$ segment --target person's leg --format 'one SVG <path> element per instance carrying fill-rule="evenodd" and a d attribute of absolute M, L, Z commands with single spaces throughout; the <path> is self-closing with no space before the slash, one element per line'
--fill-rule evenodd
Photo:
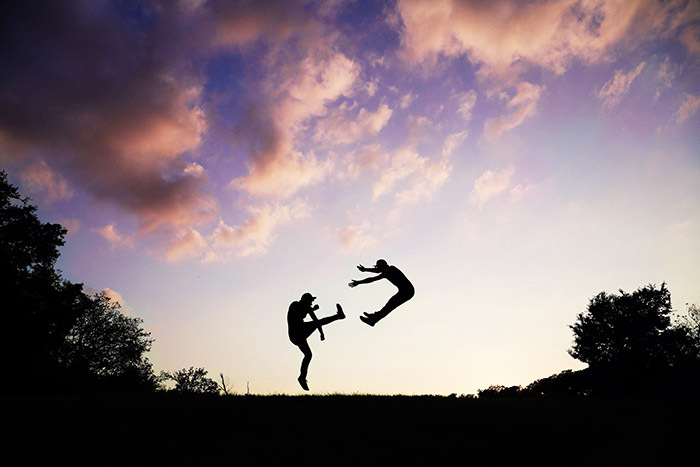
<path fill-rule="evenodd" d="M 340 319 L 344 319 L 345 315 L 340 304 L 336 304 L 337 310 L 336 314 L 323 318 L 319 319 L 317 323 L 313 323 L 317 325 L 316 327 L 325 325 L 333 322 Z"/>
<path fill-rule="evenodd" d="M 298 380 L 303 389 L 308 390 L 306 379 L 308 373 L 308 369 L 310 362 L 312 358 L 312 352 L 306 340 L 296 342 L 296 344 L 302 352 L 304 356 L 301 363 L 300 374 Z"/>
<path fill-rule="evenodd" d="M 399 306 L 411 299 L 414 295 L 413 291 L 400 291 L 392 296 L 388 301 L 383 308 L 376 312 L 371 314 L 366 314 L 370 321 L 374 322 L 372 325 L 385 317 Z"/>

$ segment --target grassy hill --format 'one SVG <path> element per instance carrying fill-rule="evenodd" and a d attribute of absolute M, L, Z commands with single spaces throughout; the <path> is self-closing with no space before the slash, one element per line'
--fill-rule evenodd
<path fill-rule="evenodd" d="M 696 450 L 700 399 L 650 400 L 646 399 L 604 400 L 500 399 L 488 400 L 433 396 L 377 396 L 365 395 L 188 397 L 171 394 L 144 395 L 64 395 L 3 398 L 3 416 L 11 433 L 2 441 L 8 465 L 34 465 L 67 461 L 71 465 L 206 465 L 214 462 L 235 465 L 467 465 L 475 462 L 497 465 L 528 460 L 561 465 L 678 465 Z"/>

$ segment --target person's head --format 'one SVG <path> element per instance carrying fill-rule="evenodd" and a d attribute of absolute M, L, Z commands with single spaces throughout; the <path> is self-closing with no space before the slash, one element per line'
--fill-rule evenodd
<path fill-rule="evenodd" d="M 388 266 L 387 262 L 383 259 L 378 259 L 375 264 L 375 267 L 380 270 L 383 270 L 387 268 Z"/>
<path fill-rule="evenodd" d="M 307 292 L 301 296 L 301 302 L 304 303 L 311 305 L 313 302 L 316 298 L 311 294 Z"/>

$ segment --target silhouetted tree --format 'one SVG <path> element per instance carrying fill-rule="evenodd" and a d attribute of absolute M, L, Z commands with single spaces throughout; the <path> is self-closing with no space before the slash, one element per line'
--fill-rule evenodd
<path fill-rule="evenodd" d="M 519 386 L 512 386 L 508 387 L 500 385 L 492 385 L 485 389 L 477 391 L 478 398 L 482 399 L 505 398 L 511 398 L 516 397 L 520 395 L 521 387 Z"/>
<path fill-rule="evenodd" d="M 140 327 L 142 319 L 126 316 L 121 312 L 119 303 L 111 301 L 104 293 L 99 293 L 82 301 L 81 313 L 67 335 L 59 352 L 60 363 L 76 374 L 85 374 L 95 378 L 102 384 L 119 385 L 131 388 L 136 387 L 155 390 L 157 383 L 151 364 L 144 354 L 150 351 L 152 340 L 149 333 Z"/>
<path fill-rule="evenodd" d="M 590 374 L 585 370 L 573 371 L 569 369 L 553 375 L 549 377 L 539 379 L 534 381 L 521 390 L 521 395 L 528 397 L 573 397 L 586 396 L 591 394 L 591 390 Z"/>
<path fill-rule="evenodd" d="M 197 394 L 219 394 L 219 384 L 207 377 L 208 372 L 203 368 L 197 368 L 191 367 L 188 369 L 184 369 L 171 373 L 163 372 L 162 375 L 165 379 L 174 380 L 175 384 L 173 391 L 182 393 Z"/>
<path fill-rule="evenodd" d="M 651 284 L 630 294 L 621 290 L 619 294 L 600 293 L 591 299 L 586 312 L 580 313 L 571 328 L 574 332 L 574 343 L 569 352 L 571 356 L 589 364 L 587 383 L 594 393 L 607 392 L 663 392 L 680 390 L 682 386 L 697 385 L 700 360 L 700 344 L 691 327 L 684 323 L 672 325 L 671 316 L 672 311 L 670 293 L 665 283 L 659 288 Z"/>
<path fill-rule="evenodd" d="M 697 347 L 698 352 L 700 352 L 700 307 L 696 304 L 692 304 L 688 306 L 687 314 L 680 317 L 680 325 L 684 326 L 688 329 L 689 333 L 694 341 L 698 344 Z"/>
<path fill-rule="evenodd" d="M 25 377 L 41 375 L 50 379 L 57 374 L 57 352 L 78 314 L 76 305 L 82 300 L 81 286 L 64 281 L 55 269 L 55 263 L 59 255 L 58 248 L 63 245 L 66 232 L 60 225 L 40 222 L 36 214 L 36 207 L 29 204 L 28 198 L 22 197 L 16 188 L 8 182 L 6 174 L 3 170 L 0 174 L 0 272 L 2 280 L 3 326 L 9 339 L 2 339 L 4 367 L 21 380 Z"/>
<path fill-rule="evenodd" d="M 71 387 L 91 381 L 104 380 L 106 375 L 122 375 L 125 382 L 128 371 L 139 384 L 155 379 L 141 359 L 141 366 L 133 366 L 137 353 L 141 357 L 150 347 L 150 341 L 144 346 L 145 341 L 134 338 L 139 323 L 132 321 L 126 326 L 124 320 L 116 319 L 122 326 L 107 326 L 108 322 L 99 325 L 98 321 L 114 315 L 107 313 L 104 298 L 92 298 L 83 292 L 83 285 L 72 283 L 62 278 L 55 265 L 67 231 L 61 225 L 41 222 L 37 217 L 36 208 L 9 183 L 5 171 L 0 171 L 0 283 L 2 296 L 4 337 L 1 341 L 3 369 L 13 376 L 15 381 L 48 380 L 53 388 Z M 3 390 L 26 391 L 36 387 L 25 384 L 12 387 L 5 386 Z M 104 349 L 112 349 L 112 358 L 104 358 Z M 93 329 L 88 338 L 87 328 Z"/>
<path fill-rule="evenodd" d="M 570 327 L 574 332 L 574 343 L 569 355 L 593 367 L 630 367 L 644 369 L 662 366 L 671 366 L 686 363 L 695 358 L 693 354 L 696 347 L 689 329 L 685 326 L 671 326 L 671 295 L 664 282 L 659 289 L 652 285 L 640 288 L 631 294 L 621 291 L 619 295 L 602 292 L 591 299 L 586 312 L 577 315 L 577 322 Z"/>

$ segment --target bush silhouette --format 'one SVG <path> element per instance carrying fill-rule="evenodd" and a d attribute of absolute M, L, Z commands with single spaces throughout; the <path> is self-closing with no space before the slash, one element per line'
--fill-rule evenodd
<path fill-rule="evenodd" d="M 173 373 L 161 372 L 161 379 L 167 380 L 171 380 L 175 382 L 174 392 L 193 394 L 219 394 L 219 384 L 211 379 L 207 377 L 208 372 L 203 368 L 197 368 L 191 367 L 188 369 L 182 369 Z"/>

